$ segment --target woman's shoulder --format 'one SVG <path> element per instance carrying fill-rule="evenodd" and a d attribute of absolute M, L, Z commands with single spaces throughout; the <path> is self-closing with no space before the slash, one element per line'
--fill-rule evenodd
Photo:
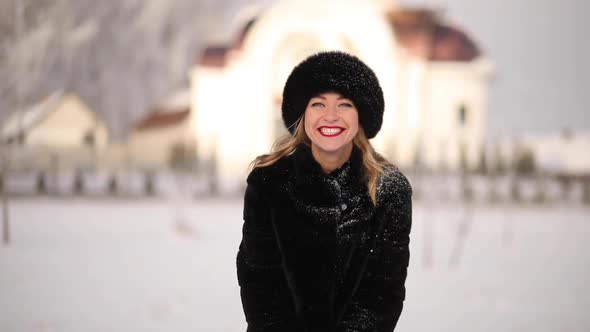
<path fill-rule="evenodd" d="M 411 196 L 412 192 L 412 187 L 410 182 L 406 176 L 395 166 L 391 165 L 385 166 L 382 174 L 379 179 L 378 184 L 377 191 L 378 197 L 389 198 L 400 197 L 404 197 Z"/>
<path fill-rule="evenodd" d="M 291 172 L 291 167 L 290 156 L 286 156 L 269 165 L 263 166 L 255 166 L 250 172 L 247 178 L 247 184 L 251 185 L 264 187 L 272 185 L 285 180 Z"/>

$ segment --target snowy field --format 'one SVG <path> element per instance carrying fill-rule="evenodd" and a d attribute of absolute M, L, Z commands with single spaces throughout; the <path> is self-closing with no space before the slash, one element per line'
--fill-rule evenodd
<path fill-rule="evenodd" d="M 241 202 L 239 198 L 222 200 L 206 199 L 185 205 L 159 198 L 130 200 L 100 199 L 21 198 L 10 203 L 12 244 L 0 248 L 0 332 L 23 331 L 245 331 L 234 262 L 241 231 Z M 507 206 L 499 207 L 479 206 L 468 208 L 452 203 L 425 205 L 419 202 L 414 205 L 414 223 L 411 240 L 411 259 L 405 308 L 396 331 L 485 331 L 590 332 L 590 287 L 590 208 L 572 204 L 532 207 Z"/>

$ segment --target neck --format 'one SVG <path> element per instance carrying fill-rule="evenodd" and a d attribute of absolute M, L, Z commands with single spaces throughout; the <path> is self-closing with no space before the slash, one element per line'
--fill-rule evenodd
<path fill-rule="evenodd" d="M 312 154 L 314 158 L 319 164 L 324 172 L 324 173 L 328 174 L 337 169 L 341 167 L 350 157 L 352 152 L 353 144 L 351 143 L 340 151 L 334 152 L 328 152 L 320 150 L 316 146 L 312 144 L 311 149 Z"/>

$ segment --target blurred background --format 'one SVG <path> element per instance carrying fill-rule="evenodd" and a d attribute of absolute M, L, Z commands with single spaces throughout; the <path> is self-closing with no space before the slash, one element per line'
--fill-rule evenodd
<path fill-rule="evenodd" d="M 250 160 L 270 149 L 273 141 L 285 133 L 280 114 L 282 87 L 293 66 L 311 54 L 324 50 L 343 50 L 358 56 L 377 72 L 387 104 L 383 128 L 372 144 L 410 178 L 414 191 L 410 263 L 405 306 L 397 331 L 590 331 L 590 292 L 586 283 L 590 278 L 590 116 L 590 45 L 588 41 L 590 2 L 582 0 L 429 0 L 277 0 L 273 1 L 153 0 L 95 1 L 85 0 L 0 0 L 0 266 L 0 331 L 245 331 L 234 259 L 241 237 L 243 192 Z"/>

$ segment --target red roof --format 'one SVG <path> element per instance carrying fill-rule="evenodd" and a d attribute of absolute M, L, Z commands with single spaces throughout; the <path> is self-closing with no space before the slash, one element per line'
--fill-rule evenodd
<path fill-rule="evenodd" d="M 387 13 L 387 17 L 398 42 L 408 53 L 414 56 L 432 61 L 452 61 L 469 62 L 478 57 L 481 53 L 475 42 L 464 32 L 459 29 L 445 23 L 435 11 L 427 9 L 398 9 Z M 204 66 L 215 67 L 221 67 L 225 66 L 228 54 L 232 51 L 241 49 L 248 33 L 256 22 L 256 17 L 246 23 L 237 35 L 233 43 L 226 45 L 209 46 L 197 57 L 197 63 Z"/>
<path fill-rule="evenodd" d="M 135 129 L 139 131 L 143 130 L 159 128 L 177 125 L 182 122 L 187 118 L 190 113 L 190 109 L 186 109 L 172 112 L 168 111 L 156 111 L 151 113 L 146 116 L 136 125 Z"/>
<path fill-rule="evenodd" d="M 236 38 L 231 45 L 224 45 L 210 46 L 206 47 L 197 59 L 197 63 L 204 66 L 213 67 L 221 67 L 225 66 L 227 58 L 228 53 L 234 50 L 241 50 L 247 35 L 252 27 L 255 23 L 257 18 L 253 18 L 244 25 L 240 30 Z"/>
<path fill-rule="evenodd" d="M 408 51 L 411 55 L 433 61 L 455 61 L 468 62 L 478 57 L 481 53 L 474 41 L 468 37 L 466 33 L 454 27 L 448 25 L 443 22 L 434 11 L 422 9 L 400 9 L 388 13 L 388 18 L 391 24 L 396 37 L 401 46 Z"/>
<path fill-rule="evenodd" d="M 230 50 L 230 48 L 226 46 L 210 46 L 204 49 L 204 50 L 198 59 L 198 64 L 201 65 L 211 67 L 221 67 L 225 66 L 227 54 Z"/>

